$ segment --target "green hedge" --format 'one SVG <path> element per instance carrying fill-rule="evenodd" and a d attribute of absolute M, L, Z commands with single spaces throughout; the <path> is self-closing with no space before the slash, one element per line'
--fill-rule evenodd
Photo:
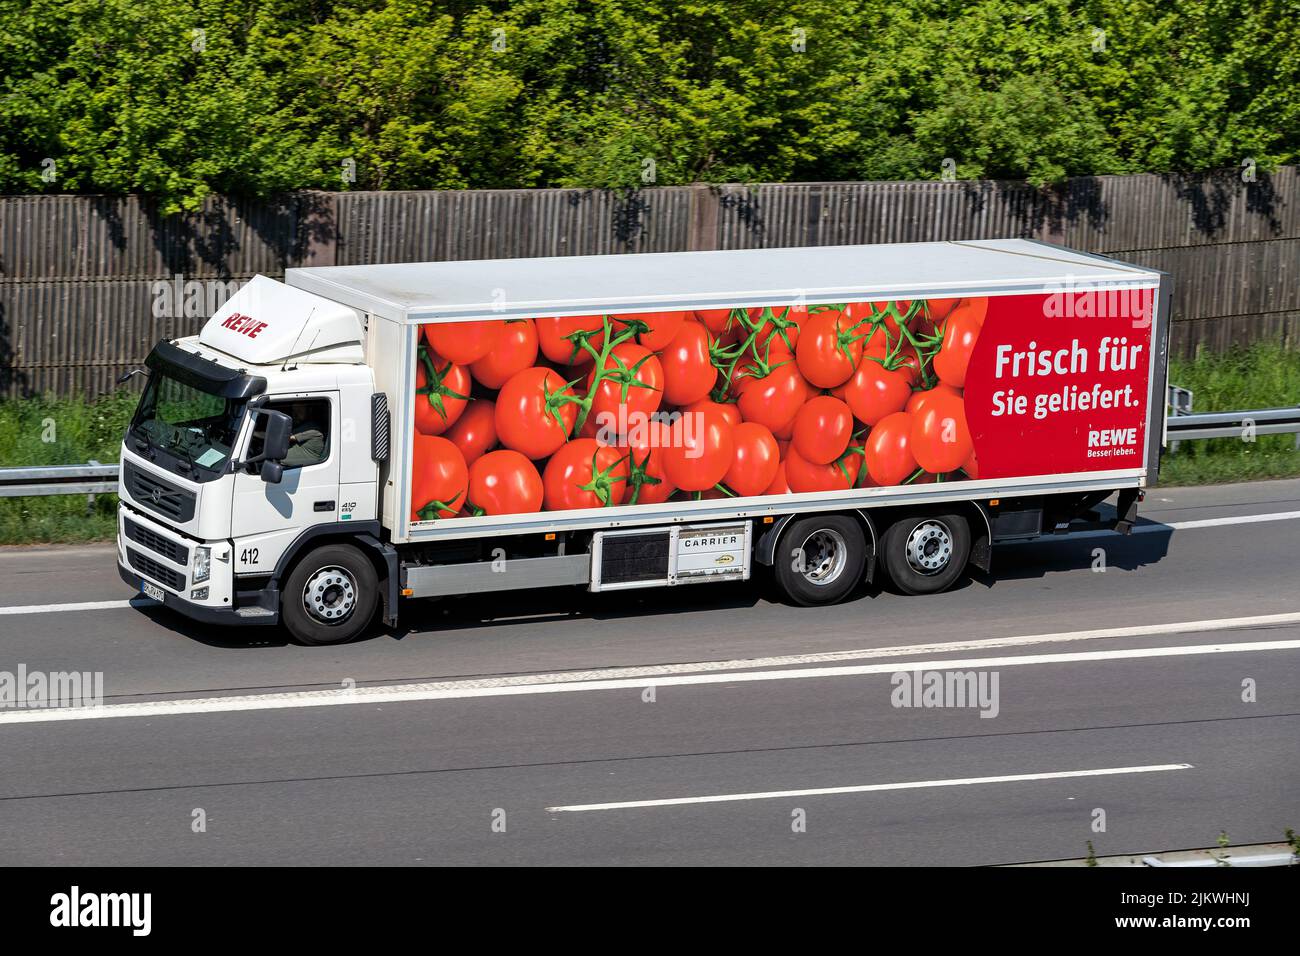
<path fill-rule="evenodd" d="M 1264 169 L 1297 160 L 1300 135 L 1300 0 L 782 0 L 694 0 L 690 4 L 618 0 L 0 0 L 0 193 L 140 192 L 161 198 L 163 211 L 194 207 L 209 193 L 262 196 L 293 189 L 628 187 L 646 183 L 938 179 L 951 158 L 956 177 L 1025 179 L 1041 184 L 1077 175 L 1235 168 L 1252 157 Z"/>

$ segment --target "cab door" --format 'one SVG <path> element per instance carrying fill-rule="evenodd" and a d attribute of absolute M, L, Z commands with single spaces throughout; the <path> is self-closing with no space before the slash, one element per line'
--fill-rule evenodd
<path fill-rule="evenodd" d="M 236 576 L 270 575 L 288 546 L 309 526 L 337 522 L 341 451 L 339 397 L 338 391 L 270 398 L 260 407 L 277 410 L 291 415 L 291 449 L 283 464 L 283 478 L 278 484 L 263 482 L 256 466 L 252 472 L 242 467 L 235 474 L 231 523 Z M 246 430 L 247 436 L 239 461 L 244 461 L 261 453 L 261 415 L 254 416 Z"/>

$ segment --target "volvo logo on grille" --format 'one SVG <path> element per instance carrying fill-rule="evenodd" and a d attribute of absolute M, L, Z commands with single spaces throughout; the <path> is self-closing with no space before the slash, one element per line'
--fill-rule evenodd
<path fill-rule="evenodd" d="M 160 504 L 163 498 L 163 491 L 159 488 L 156 487 L 149 491 L 148 496 L 151 501 L 155 504 Z"/>

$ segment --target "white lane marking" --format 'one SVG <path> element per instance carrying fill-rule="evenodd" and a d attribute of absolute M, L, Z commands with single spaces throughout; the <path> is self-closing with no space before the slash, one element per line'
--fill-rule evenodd
<path fill-rule="evenodd" d="M 1167 527 L 1177 530 L 1186 530 L 1220 526 L 1300 519 L 1300 511 L 1282 512 L 1191 520 L 1166 523 Z M 1153 526 L 1152 530 L 1159 530 Z"/>
<path fill-rule="evenodd" d="M 1300 511 L 1282 512 L 1169 522 L 1136 525 L 1131 529 L 1134 534 L 1191 530 L 1213 527 L 1300 519 Z M 1042 543 L 1056 537 L 1063 539 L 1080 539 L 1116 535 L 1120 533 L 1110 529 L 1101 529 L 1068 533 L 1058 536 L 1046 535 L 1023 542 L 1027 544 Z"/>
<path fill-rule="evenodd" d="M 1201 645 L 966 659 L 935 659 L 848 666 L 661 676 L 521 685 L 504 678 L 252 695 L 112 704 L 100 706 L 39 709 L 0 710 L 0 724 L 33 723 L 125 717 L 149 717 L 363 704 L 374 704 L 548 694 L 679 686 L 848 677 L 916 670 L 986 669 L 1030 665 L 1300 649 L 1300 640 Z"/>
<path fill-rule="evenodd" d="M 1182 763 L 1039 773 L 933 780 L 823 788 L 726 794 L 690 797 L 547 807 L 549 812 L 573 812 L 731 802 L 844 794 L 990 784 L 1157 772 L 1192 769 L 1194 765 Z"/>
<path fill-rule="evenodd" d="M 132 598 L 132 599 L 61 604 L 0 607 L 0 615 L 27 615 L 71 611 L 85 611 L 149 607 L 159 606 L 159 602 L 143 597 Z"/>

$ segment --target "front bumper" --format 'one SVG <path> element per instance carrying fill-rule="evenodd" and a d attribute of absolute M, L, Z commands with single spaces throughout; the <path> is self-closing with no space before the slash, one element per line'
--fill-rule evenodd
<path fill-rule="evenodd" d="M 274 625 L 278 623 L 278 592 L 247 592 L 251 594 L 273 596 L 274 609 L 259 607 L 255 601 L 243 607 L 209 606 L 192 602 L 163 588 L 163 602 L 164 606 L 198 622 L 213 624 L 247 626 Z M 119 574 L 122 580 L 136 590 L 141 590 L 141 575 L 119 561 Z M 260 613 L 248 614 L 255 609 Z"/>
<path fill-rule="evenodd" d="M 159 588 L 163 595 L 163 605 L 200 622 L 246 625 L 273 625 L 279 622 L 279 592 L 274 588 L 251 591 L 235 591 L 227 546 L 224 559 L 220 557 L 220 543 L 213 542 L 214 553 L 210 578 L 204 582 L 193 582 L 191 566 L 192 548 L 202 543 L 181 534 L 124 504 L 119 504 L 118 562 L 120 578 L 137 590 L 142 590 L 143 580 Z M 188 595 L 195 586 L 206 590 L 206 599 L 194 600 Z M 134 526 L 134 539 L 127 535 L 126 521 Z"/>

